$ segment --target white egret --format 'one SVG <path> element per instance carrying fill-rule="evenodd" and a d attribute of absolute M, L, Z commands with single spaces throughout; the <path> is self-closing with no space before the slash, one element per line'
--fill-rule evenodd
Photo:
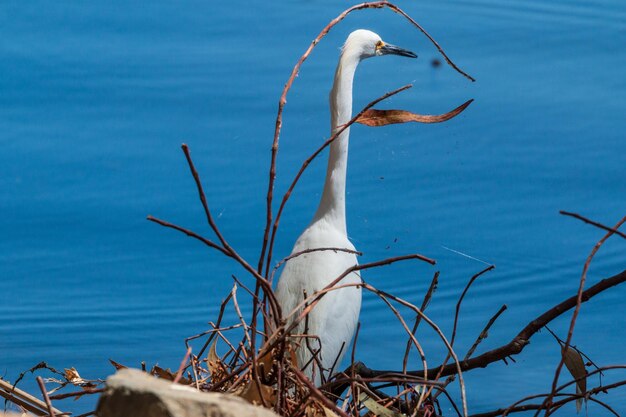
<path fill-rule="evenodd" d="M 294 332 L 302 335 L 305 331 L 318 339 L 301 340 L 296 351 L 299 366 L 306 366 L 305 372 L 318 386 L 323 377 L 328 377 L 333 366 L 339 366 L 356 329 L 361 305 L 361 288 L 354 286 L 331 291 L 325 295 L 310 313 L 306 322 L 301 322 Z M 325 182 L 322 197 L 313 220 L 296 241 L 292 253 L 318 248 L 338 248 L 355 250 L 346 233 L 345 196 L 349 133 L 348 127 L 331 143 Z M 277 284 L 276 295 L 283 312 L 287 314 L 303 301 L 305 293 L 309 296 L 327 286 L 347 269 L 357 264 L 356 254 L 350 252 L 326 250 L 310 252 L 293 258 L 287 262 Z M 331 130 L 332 134 L 352 118 L 352 93 L 354 73 L 361 60 L 371 57 L 392 54 L 415 58 L 414 53 L 386 43 L 376 33 L 362 29 L 351 32 L 342 49 L 330 94 Z M 338 285 L 361 282 L 359 274 L 354 272 L 345 277 Z M 311 350 L 321 349 L 317 361 L 313 360 Z"/>

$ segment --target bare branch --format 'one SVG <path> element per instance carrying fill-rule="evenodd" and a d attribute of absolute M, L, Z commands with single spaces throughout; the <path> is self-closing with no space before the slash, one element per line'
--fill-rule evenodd
<path fill-rule="evenodd" d="M 303 162 L 298 172 L 283 197 L 273 224 L 271 236 L 269 242 L 269 246 L 266 263 L 266 271 L 265 275 L 267 276 L 272 256 L 275 239 L 281 216 L 285 206 L 301 176 L 312 161 L 342 133 L 358 120 L 361 115 L 370 108 L 380 102 L 413 86 L 409 84 L 387 93 L 371 102 L 367 105 L 345 125 L 338 127 L 328 140 L 327 140 Z"/>
<path fill-rule="evenodd" d="M 55 417 L 55 413 L 49 397 L 48 396 L 43 379 L 39 376 L 37 376 L 36 379 L 42 393 L 42 395 L 46 404 L 49 416 L 50 417 Z"/>
<path fill-rule="evenodd" d="M 503 312 L 507 309 L 507 305 L 502 305 L 496 314 L 490 319 L 485 327 L 481 332 L 472 346 L 468 351 L 464 359 L 464 361 L 469 359 L 474 352 L 477 347 L 484 339 L 488 337 L 488 332 L 491 327 Z"/>
<path fill-rule="evenodd" d="M 573 217 L 583 221 L 584 222 L 592 225 L 604 230 L 612 232 L 616 235 L 626 239 L 626 234 L 618 230 L 594 221 L 575 213 L 564 211 L 562 210 L 558 212 L 563 215 Z"/>
<path fill-rule="evenodd" d="M 562 347 L 562 354 L 553 379 L 551 395 L 545 400 L 545 404 L 550 404 L 552 400 L 552 394 L 554 394 L 556 389 L 560 373 L 565 361 L 565 354 L 567 349 L 570 345 L 579 311 L 583 300 L 583 291 L 589 267 L 595 255 L 601 247 L 614 233 L 620 226 L 626 222 L 626 215 L 614 226 L 614 230 L 610 230 L 604 237 L 597 242 L 588 257 L 584 265 L 582 274 L 580 279 L 575 308 L 571 320 L 567 338 L 564 345 Z M 549 408 L 546 412 L 546 417 L 547 417 L 551 414 Z"/>
<path fill-rule="evenodd" d="M 483 368 L 494 362 L 496 362 L 513 355 L 519 354 L 529 342 L 530 338 L 548 323 L 576 306 L 577 296 L 575 295 L 551 308 L 527 324 L 509 343 L 470 359 L 461 362 L 461 367 L 462 371 L 466 371 L 477 368 Z M 626 269 L 620 273 L 609 278 L 604 279 L 582 292 L 582 302 L 586 302 L 595 296 L 605 291 L 626 281 Z M 383 370 L 372 370 L 368 368 L 363 370 L 362 376 L 369 376 L 371 377 L 395 371 Z M 443 368 L 440 377 L 451 375 L 457 373 L 455 364 L 448 364 Z M 425 372 L 423 369 L 418 371 L 407 371 L 407 374 L 415 376 L 424 376 Z M 431 375 L 436 373 L 439 367 L 425 371 Z"/>
<path fill-rule="evenodd" d="M 424 34 L 442 55 L 448 64 L 471 81 L 475 81 L 475 79 L 467 74 L 454 64 L 441 47 L 425 29 L 401 9 L 388 1 L 367 2 L 353 6 L 345 10 L 332 20 L 322 30 L 312 42 L 307 49 L 294 66 L 280 96 L 275 124 L 275 129 L 271 151 L 271 155 L 269 175 L 268 188 L 266 199 L 266 223 L 264 231 L 262 248 L 258 264 L 257 271 L 261 273 L 270 234 L 270 230 L 272 222 L 272 205 L 274 185 L 276 174 L 276 162 L 279 144 L 279 139 L 282 126 L 282 118 L 284 107 L 287 101 L 287 94 L 299 72 L 302 65 L 323 37 L 325 37 L 332 28 L 344 19 L 347 15 L 356 10 L 388 8 L 404 17 L 414 26 Z M 271 259 L 270 253 L 268 251 L 268 266 Z"/>

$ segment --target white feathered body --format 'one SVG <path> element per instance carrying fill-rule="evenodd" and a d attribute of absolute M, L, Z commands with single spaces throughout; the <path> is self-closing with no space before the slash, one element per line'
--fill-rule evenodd
<path fill-rule="evenodd" d="M 301 366 L 310 363 L 305 369 L 305 373 L 318 385 L 320 381 L 320 371 L 316 363 L 311 362 L 311 349 L 315 352 L 321 346 L 321 363 L 327 377 L 334 364 L 336 372 L 344 354 L 350 349 L 350 341 L 356 329 L 361 303 L 361 287 L 352 286 L 331 291 L 322 297 L 318 304 L 311 311 L 306 322 L 302 321 L 293 333 L 304 334 L 307 325 L 306 334 L 319 336 L 319 341 L 310 337 L 308 348 L 303 337 L 297 340 L 298 347 L 296 351 L 298 362 Z M 276 295 L 285 317 L 303 300 L 305 292 L 309 296 L 324 288 L 349 268 L 357 264 L 356 254 L 340 251 L 314 251 L 291 259 L 286 263 L 276 290 Z M 354 247 L 345 234 L 335 228 L 324 219 L 319 219 L 313 223 L 304 231 L 295 244 L 292 253 L 296 253 L 306 249 L 317 248 L 340 248 L 354 250 Z M 361 282 L 358 273 L 352 272 L 340 281 L 337 286 L 345 284 L 357 284 Z"/>
<path fill-rule="evenodd" d="M 361 287 L 353 286 L 332 291 L 325 295 L 309 314 L 307 322 L 300 322 L 294 333 L 318 336 L 320 341 L 310 338 L 308 348 L 303 337 L 298 340 L 297 354 L 298 364 L 317 385 L 322 378 L 317 363 L 311 361 L 311 350 L 316 351 L 321 346 L 321 366 L 326 377 L 333 366 L 336 372 L 345 353 L 350 350 L 350 342 L 356 329 L 361 305 Z M 330 145 L 325 183 L 319 206 L 312 222 L 297 240 L 291 254 L 317 248 L 338 248 L 355 250 L 347 236 L 345 204 L 348 147 L 350 127 L 342 131 Z M 310 296 L 327 286 L 348 269 L 357 264 L 356 254 L 350 252 L 325 250 L 307 253 L 293 258 L 286 263 L 277 286 L 276 294 L 285 318 L 304 298 L 304 293 Z M 352 89 L 355 70 L 362 59 L 377 55 L 377 49 L 382 43 L 379 36 L 372 32 L 364 30 L 357 30 L 350 34 L 342 50 L 330 95 L 331 133 L 338 132 L 352 118 Z M 362 283 L 357 272 L 345 276 L 337 285 Z"/>

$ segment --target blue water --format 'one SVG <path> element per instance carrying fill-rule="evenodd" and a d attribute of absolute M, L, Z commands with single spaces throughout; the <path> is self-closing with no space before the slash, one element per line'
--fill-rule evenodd
<path fill-rule="evenodd" d="M 149 213 L 210 235 L 179 144 L 188 143 L 206 186 L 209 202 L 226 237 L 243 256 L 256 263 L 261 243 L 271 139 L 278 95 L 293 65 L 318 31 L 348 3 L 324 2 L 200 2 L 148 4 L 118 1 L 93 3 L 5 2 L 0 8 L 0 374 L 10 380 L 43 359 L 56 368 L 75 366 L 84 378 L 101 378 L 113 372 L 107 358 L 138 367 L 141 361 L 177 368 L 184 351 L 183 338 L 205 330 L 231 285 L 232 272 L 247 280 L 239 267 L 195 241 L 144 220 Z M 496 1 L 438 1 L 397 3 L 429 30 L 451 57 L 479 81 L 470 83 L 447 66 L 431 67 L 437 52 L 414 28 L 390 11 L 367 11 L 352 15 L 320 44 L 303 68 L 289 96 L 281 139 L 276 192 L 282 194 L 303 160 L 328 136 L 327 97 L 340 45 L 351 30 L 363 27 L 379 32 L 384 39 L 419 53 L 418 61 L 389 57 L 365 61 L 357 72 L 354 107 L 360 107 L 389 90 L 411 82 L 415 87 L 379 106 L 440 114 L 473 97 L 475 101 L 464 114 L 446 124 L 352 128 L 347 202 L 350 236 L 366 262 L 415 251 L 438 260 L 436 267 L 410 262 L 363 273 L 367 282 L 419 304 L 435 270 L 441 271 L 440 286 L 427 312 L 450 335 L 455 301 L 470 276 L 485 266 L 446 247 L 498 266 L 475 283 L 463 304 L 457 346 L 462 356 L 490 317 L 505 302 L 508 307 L 477 352 L 505 344 L 533 317 L 575 292 L 585 258 L 603 232 L 557 212 L 571 210 L 613 226 L 626 212 L 626 51 L 626 3 L 620 0 Z M 508 367 L 501 363 L 466 374 L 470 413 L 503 407 L 526 395 L 548 391 L 559 354 L 558 344 L 544 331 Z M 584 304 L 573 342 L 599 364 L 625 363 L 626 287 L 618 287 Z M 376 368 L 399 368 L 405 339 L 392 314 L 374 296 L 365 295 L 357 358 Z M 325 154 L 302 177 L 282 221 L 275 254 L 287 256 L 296 237 L 312 216 L 320 196 Z M 622 271 L 626 265 L 625 241 L 613 238 L 603 246 L 591 266 L 589 284 Z M 419 335 L 432 366 L 440 362 L 445 351 L 424 324 Z M 626 392 L 602 396 L 618 411 L 626 411 Z M 81 413 L 93 405 L 68 401 L 57 405 Z M 568 314 L 552 323 L 552 328 L 565 338 Z M 590 415 L 607 415 L 597 405 L 589 404 Z M 21 386 L 37 393 L 32 377 Z"/>

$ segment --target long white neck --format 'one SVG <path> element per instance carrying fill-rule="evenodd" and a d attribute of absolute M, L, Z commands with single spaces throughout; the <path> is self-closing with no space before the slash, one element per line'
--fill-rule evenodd
<path fill-rule="evenodd" d="M 347 128 L 331 143 L 325 182 L 321 200 L 313 221 L 323 219 L 340 231 L 346 234 L 345 195 L 349 138 L 350 128 Z M 340 127 L 350 121 L 352 117 L 352 90 L 354 74 L 360 59 L 357 55 L 350 53 L 342 53 L 336 70 L 333 86 L 330 93 L 331 127 L 331 134 L 335 133 Z"/>

